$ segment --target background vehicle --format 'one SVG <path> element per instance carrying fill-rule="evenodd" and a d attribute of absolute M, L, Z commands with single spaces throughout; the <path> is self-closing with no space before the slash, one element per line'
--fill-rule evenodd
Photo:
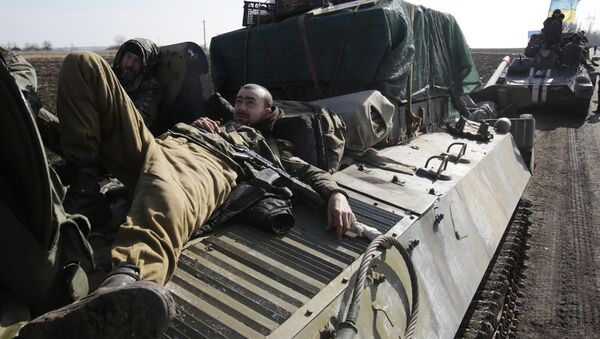
<path fill-rule="evenodd" d="M 571 52 L 565 43 L 561 52 L 549 49 L 540 49 L 541 35 L 533 35 L 525 52 L 527 56 L 505 57 L 494 74 L 482 89 L 472 94 L 472 97 L 479 101 L 491 100 L 497 103 L 498 109 L 503 115 L 514 116 L 520 113 L 529 112 L 533 109 L 548 110 L 566 110 L 577 116 L 586 116 L 588 111 L 596 80 L 596 73 L 585 63 L 590 62 L 582 53 L 588 48 L 584 46 L 575 46 Z M 563 33 L 563 41 L 569 41 L 570 34 Z"/>

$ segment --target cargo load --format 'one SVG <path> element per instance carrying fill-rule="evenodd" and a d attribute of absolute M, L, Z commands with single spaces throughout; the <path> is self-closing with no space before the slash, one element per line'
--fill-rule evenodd
<path fill-rule="evenodd" d="M 410 96 L 407 92 L 407 84 L 412 71 L 412 102 L 425 102 L 450 95 L 453 103 L 458 103 L 461 95 L 469 93 L 479 86 L 479 77 L 463 34 L 455 19 L 451 15 L 402 1 L 385 0 L 381 1 L 355 1 L 356 5 L 344 4 L 344 9 L 337 11 L 335 7 L 315 9 L 304 14 L 290 17 L 284 20 L 233 31 L 213 38 L 210 47 L 212 77 L 214 89 L 230 99 L 244 83 L 258 83 L 268 88 L 276 99 L 310 101 L 367 90 L 378 90 L 397 106 L 405 104 Z"/>

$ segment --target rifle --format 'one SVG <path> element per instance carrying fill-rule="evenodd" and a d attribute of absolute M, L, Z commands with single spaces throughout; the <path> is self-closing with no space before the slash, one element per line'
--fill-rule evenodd
<path fill-rule="evenodd" d="M 288 187 L 291 191 L 296 193 L 303 197 L 309 203 L 318 207 L 324 206 L 325 202 L 322 198 L 313 188 L 292 176 L 284 170 L 275 165 L 270 161 L 259 154 L 248 148 L 240 145 L 230 144 L 233 150 L 232 154 L 236 161 L 244 161 L 252 165 L 259 170 L 259 174 L 253 179 L 256 181 L 264 181 L 264 183 L 276 188 L 275 183 L 278 182 L 283 186 Z"/>

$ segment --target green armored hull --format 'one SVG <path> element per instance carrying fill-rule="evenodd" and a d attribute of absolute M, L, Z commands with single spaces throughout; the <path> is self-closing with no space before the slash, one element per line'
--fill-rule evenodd
<path fill-rule="evenodd" d="M 416 274 L 418 287 L 412 286 L 406 263 L 395 248 L 376 253 L 361 300 L 357 323 L 358 337 L 396 337 L 403 335 L 413 310 L 413 298 L 418 298 L 415 338 L 449 338 L 456 334 L 482 279 L 496 252 L 530 175 L 510 134 L 498 135 L 488 144 L 456 139 L 447 133 L 433 133 L 416 138 L 408 144 L 385 149 L 385 156 L 422 168 L 429 157 L 445 153 L 449 145 L 458 141 L 466 144 L 465 163 L 449 163 L 444 173 L 452 178 L 446 181 L 392 172 L 368 166 L 352 166 L 335 174 L 336 181 L 351 195 L 351 204 L 359 221 L 397 239 L 407 247 L 412 246 L 411 258 Z M 295 338 L 318 337 L 345 319 L 362 257 L 370 242 L 351 233 L 340 242 L 324 231 L 325 221 L 318 212 L 302 206 L 296 208 L 297 224 L 287 236 L 273 237 L 238 224 L 191 244 L 183 253 L 174 279 L 167 285 L 176 297 L 180 314 L 167 333 L 170 338 L 227 337 L 254 337 Z"/>

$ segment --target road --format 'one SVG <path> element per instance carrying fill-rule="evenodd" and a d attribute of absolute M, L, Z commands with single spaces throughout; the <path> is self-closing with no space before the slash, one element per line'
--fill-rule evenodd
<path fill-rule="evenodd" d="M 524 272 L 522 292 L 523 296 L 519 309 L 516 338 L 600 338 L 600 140 L 600 115 L 591 113 L 586 119 L 568 117 L 560 114 L 536 114 L 536 129 L 535 140 L 536 166 L 524 196 L 532 202 L 532 209 L 527 266 Z M 594 99 L 590 109 L 595 109 L 598 102 Z"/>

